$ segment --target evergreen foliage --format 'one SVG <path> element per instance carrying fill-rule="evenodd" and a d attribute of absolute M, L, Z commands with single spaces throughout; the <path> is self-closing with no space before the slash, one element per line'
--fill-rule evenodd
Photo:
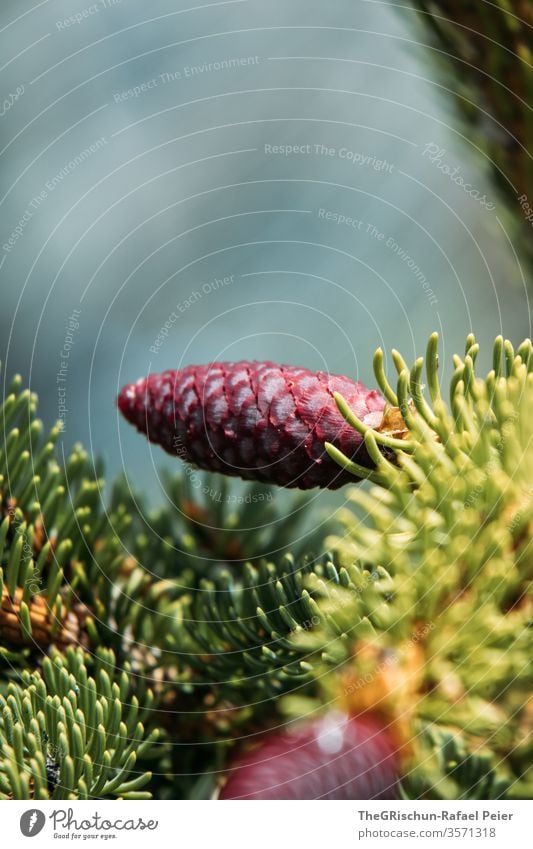
<path fill-rule="evenodd" d="M 358 420 L 340 395 L 335 399 L 346 421 L 360 432 L 376 468 L 365 471 L 370 483 L 347 490 L 350 505 L 339 512 L 340 524 L 318 524 L 316 534 L 300 537 L 315 542 L 315 554 L 303 554 L 304 542 L 288 554 L 297 516 L 307 517 L 306 500 L 260 499 L 267 491 L 253 486 L 238 500 L 219 477 L 202 477 L 202 487 L 194 487 L 187 472 L 165 481 L 169 504 L 151 511 L 121 480 L 114 486 L 108 514 L 102 501 L 102 481 L 79 446 L 60 468 L 53 454 L 57 428 L 45 439 L 32 396 L 16 380 L 0 412 L 5 447 L 0 457 L 1 528 L 0 693 L 0 793 L 3 798 L 202 798 L 212 796 L 235 752 L 287 720 L 317 715 L 332 707 L 379 716 L 397 737 L 402 758 L 404 798 L 531 798 L 531 604 L 533 496 L 532 488 L 533 354 L 529 340 L 514 351 L 509 341 L 495 340 L 492 370 L 484 380 L 476 376 L 477 342 L 469 336 L 464 357 L 455 357 L 448 401 L 444 400 L 438 378 L 437 339 L 433 335 L 428 346 L 424 389 L 420 358 L 410 370 L 397 352 L 392 355 L 399 375 L 395 388 L 385 375 L 383 353 L 375 354 L 376 378 L 388 402 L 382 426 L 374 431 Z M 330 456 L 359 478 L 362 469 L 329 445 Z"/>
<path fill-rule="evenodd" d="M 348 421 L 362 433 L 377 469 L 370 475 L 379 485 L 367 490 L 353 489 L 348 497 L 364 520 L 348 509 L 343 516 L 344 534 L 329 541 L 351 579 L 347 590 L 326 587 L 322 604 L 322 632 L 298 638 L 300 645 L 322 651 L 323 659 L 333 668 L 332 681 L 325 674 L 330 698 L 339 697 L 351 712 L 373 710 L 384 715 L 404 740 L 407 786 L 418 793 L 426 783 L 428 795 L 452 791 L 454 781 L 470 799 L 480 792 L 530 798 L 533 792 L 531 718 L 531 581 L 533 574 L 533 438 L 533 359 L 531 342 L 527 339 L 515 352 L 510 342 L 497 338 L 493 353 L 493 368 L 484 380 L 476 375 L 475 365 L 479 347 L 471 335 L 467 340 L 465 357 L 455 357 L 449 402 L 443 399 L 437 376 L 437 337 L 433 334 L 428 345 L 426 372 L 429 400 L 423 396 L 421 357 L 409 371 L 399 353 L 392 354 L 399 375 L 395 391 L 385 377 L 381 350 L 375 356 L 376 377 L 391 404 L 389 433 L 372 431 L 356 418 L 339 395 L 336 402 Z M 335 453 L 346 469 L 350 460 Z"/>
<path fill-rule="evenodd" d="M 150 751 L 159 735 L 156 729 L 147 735 L 143 725 L 153 697 L 149 690 L 143 694 L 141 707 L 138 697 L 132 693 L 128 665 L 121 670 L 116 669 L 113 653 L 109 650 L 99 650 L 91 663 L 82 650 L 69 647 L 63 655 L 56 650 L 45 658 L 39 671 L 23 671 L 19 681 L 9 683 L 6 696 L 0 696 L 0 736 L 2 757 L 0 761 L 0 799 L 78 799 L 101 798 L 145 799 L 151 796 L 143 789 L 151 779 L 151 773 L 135 769 L 137 759 Z"/>

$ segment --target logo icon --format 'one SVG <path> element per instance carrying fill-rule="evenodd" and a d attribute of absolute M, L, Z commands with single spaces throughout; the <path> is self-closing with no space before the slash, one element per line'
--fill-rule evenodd
<path fill-rule="evenodd" d="M 46 819 L 45 815 L 42 811 L 35 809 L 30 809 L 22 814 L 20 821 L 20 829 L 23 835 L 27 837 L 33 837 L 40 833 L 44 826 Z"/>

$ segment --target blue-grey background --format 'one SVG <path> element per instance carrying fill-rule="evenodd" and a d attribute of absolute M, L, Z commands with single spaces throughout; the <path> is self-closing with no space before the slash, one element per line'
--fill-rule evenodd
<path fill-rule="evenodd" d="M 428 333 L 437 328 L 442 334 L 444 359 L 463 347 L 465 334 L 472 328 L 486 345 L 500 332 L 519 342 L 531 329 L 524 274 L 503 207 L 489 178 L 490 165 L 469 141 L 434 56 L 421 42 L 429 40 L 410 10 L 371 0 L 233 0 L 226 2 L 103 0 L 96 2 L 3 0 L 0 12 L 1 115 L 0 120 L 0 269 L 2 293 L 0 352 L 7 378 L 18 370 L 40 397 L 40 413 L 48 425 L 58 417 L 57 379 L 70 316 L 78 309 L 78 325 L 69 341 L 64 448 L 81 439 L 93 455 L 105 456 L 109 478 L 124 468 L 133 483 L 160 500 L 159 466 L 177 464 L 118 419 L 114 401 L 119 386 L 150 371 L 213 359 L 266 358 L 344 373 L 372 383 L 371 356 L 377 345 L 400 348 L 408 360 L 423 351 Z M 444 150 L 439 162 L 456 169 L 495 208 L 488 211 L 423 154 L 428 143 Z M 150 350 L 171 314 L 179 314 L 156 353 Z M 302 145 L 293 154 L 266 152 L 268 146 Z M 357 226 L 338 224 L 319 209 L 354 219 Z"/>

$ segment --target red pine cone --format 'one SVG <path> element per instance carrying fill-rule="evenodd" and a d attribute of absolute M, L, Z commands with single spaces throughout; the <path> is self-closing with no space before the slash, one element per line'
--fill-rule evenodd
<path fill-rule="evenodd" d="M 398 760 L 392 738 L 376 718 L 369 716 L 350 718 L 344 714 L 332 713 L 320 719 L 301 725 L 293 730 L 272 733 L 266 741 L 242 757 L 235 766 L 219 795 L 219 799 L 286 800 L 336 799 L 345 800 L 395 799 Z"/>
<path fill-rule="evenodd" d="M 385 401 L 381 394 L 345 377 L 267 362 L 242 361 L 234 363 L 213 363 L 150 375 L 124 387 L 119 394 L 118 405 L 125 418 L 167 451 L 200 468 L 252 480 L 305 489 L 318 486 L 335 489 L 355 479 L 341 468 L 324 451 L 324 441 L 330 441 L 345 454 L 365 467 L 374 468 L 359 434 L 344 421 L 335 404 L 333 393 L 340 392 L 360 419 L 374 428 L 381 422 Z"/>

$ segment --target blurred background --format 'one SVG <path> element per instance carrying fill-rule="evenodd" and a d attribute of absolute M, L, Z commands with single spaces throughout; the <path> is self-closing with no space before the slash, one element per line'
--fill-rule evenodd
<path fill-rule="evenodd" d="M 500 331 L 516 342 L 531 333 L 526 274 L 505 210 L 490 179 L 490 163 L 469 139 L 417 17 L 408 5 L 364 0 L 230 0 L 224 2 L 105 0 L 96 2 L 4 0 L 0 13 L 1 98 L 0 117 L 0 274 L 2 293 L 0 348 L 4 384 L 17 371 L 40 397 L 40 414 L 49 426 L 61 415 L 63 449 L 81 440 L 94 456 L 103 456 L 108 479 L 122 470 L 157 503 L 164 497 L 159 470 L 179 463 L 145 441 L 117 416 L 115 397 L 120 386 L 149 372 L 217 359 L 268 359 L 347 374 L 373 385 L 371 359 L 376 346 L 399 348 L 408 360 L 423 352 L 429 332 L 441 332 L 443 372 L 471 329 L 487 347 Z"/>

